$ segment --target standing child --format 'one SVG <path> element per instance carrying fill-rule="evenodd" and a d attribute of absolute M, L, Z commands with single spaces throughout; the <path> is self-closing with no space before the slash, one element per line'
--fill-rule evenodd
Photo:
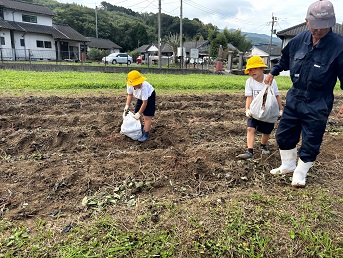
<path fill-rule="evenodd" d="M 249 73 L 250 77 L 246 81 L 245 89 L 246 103 L 246 116 L 248 117 L 247 124 L 247 152 L 236 156 L 241 159 L 248 159 L 253 158 L 254 152 L 255 132 L 257 131 L 262 132 L 260 150 L 265 154 L 270 154 L 267 144 L 271 133 L 274 128 L 274 123 L 270 123 L 262 121 L 252 118 L 252 114 L 250 110 L 250 105 L 252 101 L 259 93 L 265 86 L 263 83 L 266 75 L 263 72 L 266 67 L 261 57 L 257 56 L 252 56 L 248 61 L 246 67 L 245 74 Z M 270 87 L 273 87 L 274 92 L 278 103 L 279 109 L 279 116 L 283 115 L 282 114 L 282 107 L 281 100 L 279 96 L 279 91 L 275 80 L 274 79 Z"/>
<path fill-rule="evenodd" d="M 124 111 L 127 112 L 133 96 L 137 99 L 134 112 L 135 113 L 134 118 L 138 120 L 139 119 L 141 123 L 142 127 L 142 137 L 139 138 L 138 141 L 141 142 L 148 140 L 152 124 L 152 119 L 155 113 L 155 100 L 156 96 L 155 91 L 152 85 L 148 82 L 147 82 L 145 77 L 143 77 L 141 73 L 136 70 L 132 70 L 132 71 L 128 73 L 127 80 L 126 79 L 127 87 L 127 97 L 125 106 Z"/>

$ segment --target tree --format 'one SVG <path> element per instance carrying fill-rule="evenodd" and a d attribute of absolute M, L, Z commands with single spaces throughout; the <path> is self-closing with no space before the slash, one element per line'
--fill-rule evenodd
<path fill-rule="evenodd" d="M 239 30 L 229 31 L 226 26 L 223 31 L 223 33 L 227 39 L 229 43 L 230 43 L 240 50 L 240 51 L 245 52 L 249 50 L 252 46 L 252 45 L 251 41 L 246 40 L 246 35 L 242 35 L 241 30 Z"/>
<path fill-rule="evenodd" d="M 91 48 L 88 52 L 87 54 L 87 58 L 91 60 L 99 60 L 97 61 L 101 60 L 104 55 L 103 55 L 102 51 L 96 48 Z"/>
<path fill-rule="evenodd" d="M 210 56 L 215 57 L 217 57 L 220 46 L 222 46 L 222 49 L 225 50 L 226 50 L 228 46 L 228 42 L 227 39 L 223 33 L 218 33 L 216 38 L 211 41 L 210 52 Z M 220 58 L 222 58 L 221 56 Z"/>
<path fill-rule="evenodd" d="M 178 47 L 180 43 L 180 38 L 178 34 L 173 34 L 171 33 L 167 36 L 166 37 L 165 35 L 164 42 L 168 44 L 172 47 L 173 51 L 174 63 L 177 63 L 178 59 L 177 52 Z"/>
<path fill-rule="evenodd" d="M 149 40 L 146 28 L 142 23 L 135 22 L 131 27 L 126 33 L 128 34 L 131 39 L 131 41 L 128 47 L 128 49 L 130 49 L 132 50 L 138 47 L 138 42 L 141 44 L 148 44 L 149 42 Z"/>
<path fill-rule="evenodd" d="M 79 6 L 75 4 L 67 4 L 60 8 L 55 10 L 55 15 L 53 19 L 54 23 L 68 24 L 71 27 L 80 33 L 85 36 L 95 36 L 95 10 L 87 7 Z"/>
<path fill-rule="evenodd" d="M 130 51 L 138 47 L 138 41 L 140 45 L 157 42 L 158 26 L 158 13 L 139 13 L 123 7 L 118 6 L 102 1 L 100 7 L 97 11 L 97 21 L 98 37 L 110 40 L 121 46 L 123 51 Z M 53 0 L 28 0 L 29 2 L 42 4 L 52 9 L 55 13 L 53 20 L 54 23 L 58 23 L 67 24 L 78 32 L 87 37 L 96 37 L 96 20 L 95 9 L 76 4 L 63 4 Z M 204 25 L 197 17 L 190 20 L 184 17 L 183 22 L 183 40 L 193 40 L 202 39 L 209 40 L 213 46 L 211 51 L 216 55 L 220 44 L 222 44 L 224 49 L 227 47 L 219 31 L 218 27 L 210 23 Z M 172 35 L 178 35 L 180 31 L 180 18 L 176 16 L 172 16 L 161 13 L 161 28 L 162 38 Z M 239 30 L 231 32 L 226 28 L 223 32 L 228 42 L 231 43 L 242 51 L 246 51 L 250 49 L 253 44 L 245 39 L 246 35 L 242 35 Z"/>

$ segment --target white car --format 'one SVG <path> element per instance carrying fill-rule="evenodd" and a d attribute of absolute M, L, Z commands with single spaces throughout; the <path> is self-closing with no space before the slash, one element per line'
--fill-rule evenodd
<path fill-rule="evenodd" d="M 104 63 L 121 64 L 128 64 L 128 65 L 132 63 L 132 57 L 129 55 L 125 53 L 113 53 L 107 56 L 102 58 L 102 62 Z"/>

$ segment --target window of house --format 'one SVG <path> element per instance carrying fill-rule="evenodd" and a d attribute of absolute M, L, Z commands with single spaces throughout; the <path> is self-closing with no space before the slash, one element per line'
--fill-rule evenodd
<path fill-rule="evenodd" d="M 44 46 L 43 41 L 37 40 L 36 43 L 37 47 L 40 48 L 44 48 Z"/>
<path fill-rule="evenodd" d="M 37 47 L 42 48 L 52 48 L 52 43 L 49 41 L 45 41 L 37 40 L 36 43 Z"/>
<path fill-rule="evenodd" d="M 24 22 L 37 23 L 37 16 L 29 15 L 27 15 L 23 14 L 22 17 L 22 21 Z"/>
<path fill-rule="evenodd" d="M 20 39 L 20 44 L 21 46 L 25 46 L 25 40 L 24 39 Z"/>
<path fill-rule="evenodd" d="M 4 37 L 0 37 L 0 41 L 1 45 L 5 45 L 5 38 Z"/>
<path fill-rule="evenodd" d="M 44 47 L 47 48 L 52 48 L 52 45 L 50 41 L 44 41 Z"/>
<path fill-rule="evenodd" d="M 3 8 L 0 8 L 0 20 L 4 20 L 4 17 Z"/>

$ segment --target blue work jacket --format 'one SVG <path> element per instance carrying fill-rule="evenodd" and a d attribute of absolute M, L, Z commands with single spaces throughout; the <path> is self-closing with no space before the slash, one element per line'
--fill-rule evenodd
<path fill-rule="evenodd" d="M 282 71 L 290 70 L 291 79 L 293 83 L 293 87 L 302 91 L 316 95 L 321 94 L 328 95 L 332 94 L 337 81 L 337 76 L 340 81 L 340 86 L 343 90 L 343 38 L 341 35 L 334 33 L 331 28 L 329 33 L 323 38 L 319 42 L 316 46 L 313 46 L 312 41 L 312 36 L 309 30 L 299 34 L 290 41 L 283 49 L 280 61 L 272 68 L 270 73 L 275 76 L 278 75 Z"/>

